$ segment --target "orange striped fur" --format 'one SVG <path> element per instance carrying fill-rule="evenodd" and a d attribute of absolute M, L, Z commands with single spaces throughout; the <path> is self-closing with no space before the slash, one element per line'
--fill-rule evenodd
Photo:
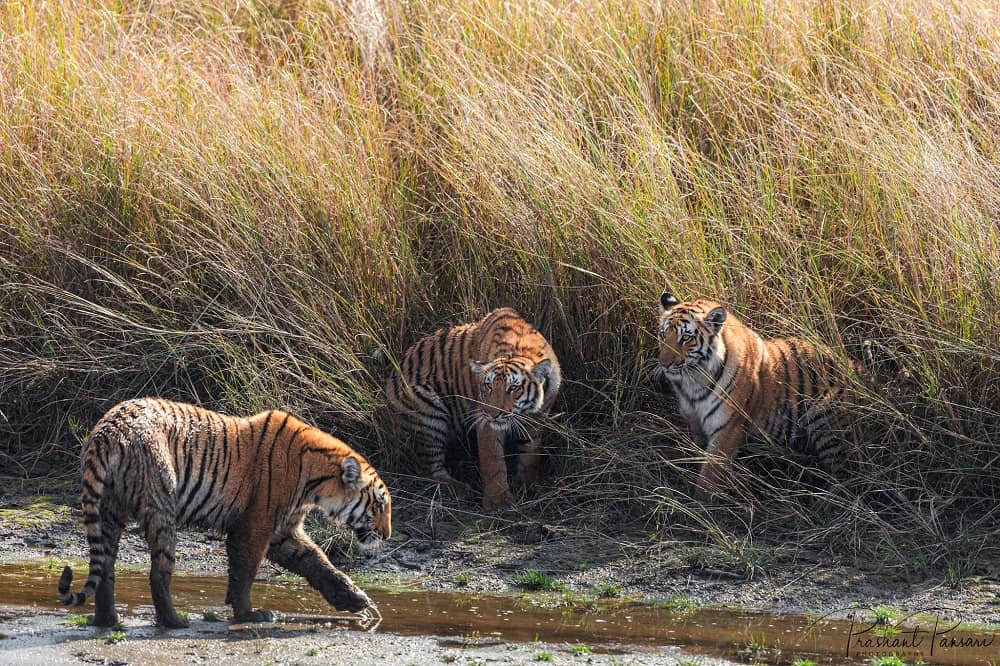
<path fill-rule="evenodd" d="M 718 491 L 721 477 L 730 465 L 749 428 L 769 440 L 804 448 L 828 472 L 838 472 L 842 462 L 842 441 L 831 426 L 831 405 L 843 397 L 845 373 L 828 349 L 797 338 L 765 340 L 716 302 L 701 299 L 682 303 L 665 292 L 660 300 L 658 369 L 673 387 L 681 412 L 695 436 L 703 442 L 708 458 L 700 473 L 697 490 L 702 497 Z"/>
<path fill-rule="evenodd" d="M 429 475 L 438 481 L 458 484 L 446 470 L 445 453 L 448 442 L 474 428 L 477 439 L 484 503 L 488 506 L 502 505 L 513 501 L 503 456 L 505 442 L 516 439 L 520 444 L 518 467 L 520 480 L 527 486 L 536 481 L 539 462 L 540 438 L 531 418 L 547 414 L 559 390 L 561 378 L 557 357 L 545 338 L 511 308 L 501 308 L 490 313 L 478 322 L 443 328 L 417 342 L 408 349 L 398 370 L 389 377 L 386 387 L 388 402 L 413 435 L 418 452 Z"/>
<path fill-rule="evenodd" d="M 114 604 L 115 563 L 121 534 L 129 518 L 135 518 L 145 533 L 152 561 L 150 582 L 158 623 L 171 628 L 188 624 L 174 609 L 169 590 L 174 564 L 177 527 L 192 526 L 225 533 L 230 568 L 226 602 L 233 605 L 235 621 L 270 621 L 271 612 L 251 609 L 249 589 L 264 556 L 292 572 L 301 575 L 335 607 L 356 612 L 370 605 L 368 597 L 334 566 L 302 530 L 303 518 L 314 507 L 354 531 L 362 549 L 374 548 L 391 535 L 391 496 L 376 471 L 348 445 L 282 411 L 268 411 L 246 418 L 228 416 L 190 405 L 150 397 L 119 403 L 101 418 L 84 443 L 82 454 L 82 506 L 90 553 L 90 572 L 81 593 L 69 593 L 73 573 L 67 566 L 59 583 L 60 598 L 68 605 L 80 605 L 96 592 L 94 624 L 108 627 L 118 622 Z"/>

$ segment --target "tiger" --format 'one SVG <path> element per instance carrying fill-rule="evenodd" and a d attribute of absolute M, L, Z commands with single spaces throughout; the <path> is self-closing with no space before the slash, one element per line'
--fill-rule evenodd
<path fill-rule="evenodd" d="M 370 598 L 330 562 L 303 529 L 303 519 L 313 508 L 352 530 L 361 550 L 375 550 L 391 535 L 391 495 L 376 471 L 346 443 L 280 410 L 265 411 L 249 417 L 236 417 L 165 399 L 143 398 L 118 403 L 100 419 L 83 443 L 81 460 L 83 520 L 89 546 L 89 574 L 81 592 L 71 593 L 72 569 L 65 567 L 58 584 L 59 599 L 66 605 L 79 606 L 96 594 L 93 625 L 105 627 L 118 623 L 115 607 L 115 564 L 122 532 L 129 518 L 136 518 L 145 535 L 151 555 L 150 584 L 157 624 L 170 628 L 185 628 L 189 622 L 174 609 L 170 589 L 178 527 L 191 526 L 225 534 L 228 559 L 227 603 L 232 605 L 234 622 L 272 622 L 273 612 L 251 607 L 250 588 L 264 556 L 303 578 L 337 609 L 357 612 L 371 605 Z"/>
<path fill-rule="evenodd" d="M 831 474 L 840 473 L 845 453 L 843 443 L 832 423 L 832 407 L 844 397 L 847 375 L 829 348 L 798 338 L 764 339 L 715 301 L 700 299 L 681 303 L 668 292 L 660 295 L 659 310 L 657 374 L 665 377 L 674 390 L 680 411 L 696 438 L 703 444 L 707 458 L 700 471 L 695 495 L 705 499 L 718 493 L 721 478 L 730 466 L 748 431 L 775 442 L 787 442 L 813 456 L 821 468 Z M 860 368 L 852 362 L 847 363 L 855 372 Z"/>
<path fill-rule="evenodd" d="M 386 380 L 386 394 L 390 407 L 411 434 L 427 474 L 436 481 L 463 487 L 446 469 L 445 461 L 447 444 L 460 438 L 471 429 L 475 431 L 484 504 L 488 509 L 513 503 L 504 456 L 504 443 L 519 443 L 517 470 L 522 486 L 527 487 L 536 483 L 540 458 L 540 438 L 535 417 L 547 415 L 560 390 L 561 373 L 557 356 L 543 335 L 511 308 L 500 308 L 491 312 L 477 322 L 441 328 L 410 346 L 399 365 Z"/>

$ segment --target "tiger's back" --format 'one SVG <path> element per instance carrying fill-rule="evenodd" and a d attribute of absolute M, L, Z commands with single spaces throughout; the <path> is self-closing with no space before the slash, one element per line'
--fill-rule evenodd
<path fill-rule="evenodd" d="M 490 431 L 502 442 L 515 430 L 527 438 L 526 451 L 519 465 L 529 484 L 537 472 L 537 433 L 518 419 L 547 414 L 558 393 L 561 377 L 557 357 L 546 339 L 513 309 L 501 307 L 477 322 L 441 328 L 416 342 L 407 350 L 399 367 L 386 381 L 387 402 L 414 437 L 417 454 L 430 477 L 443 482 L 457 483 L 446 470 L 445 453 L 448 443 L 464 435 L 468 429 L 475 427 L 480 451 L 480 466 L 487 503 L 500 504 L 510 500 L 505 476 L 491 450 L 484 461 L 483 448 L 496 448 Z"/>
<path fill-rule="evenodd" d="M 699 492 L 709 494 L 718 488 L 720 477 L 748 433 L 773 442 L 788 444 L 812 457 L 827 472 L 838 473 L 844 458 L 843 442 L 832 422 L 832 415 L 844 395 L 848 374 L 829 349 L 799 338 L 765 339 L 711 300 L 698 300 L 681 303 L 666 293 L 661 298 L 659 367 L 674 389 L 680 410 L 695 435 L 704 443 L 708 457 L 699 477 Z"/>
<path fill-rule="evenodd" d="M 177 527 L 193 526 L 208 530 L 223 531 L 251 505 L 258 488 L 264 489 L 265 507 L 286 507 L 292 504 L 295 485 L 281 475 L 275 478 L 274 470 L 294 469 L 290 458 L 295 452 L 289 447 L 278 446 L 284 432 L 310 427 L 293 416 L 276 410 L 264 412 L 248 417 L 229 416 L 188 404 L 153 398 L 125 401 L 113 408 L 95 426 L 84 445 L 82 454 L 83 484 L 88 496 L 120 501 L 128 517 L 140 517 L 141 512 L 156 509 L 174 513 Z M 140 481 L 166 473 L 167 484 L 145 483 Z M 110 480 L 115 493 L 108 495 L 98 492 Z M 123 492 L 140 488 L 151 494 Z M 101 465 L 106 470 L 102 480 Z"/>
<path fill-rule="evenodd" d="M 231 518 L 249 504 L 249 496 L 256 486 L 263 466 L 256 450 L 260 443 L 253 430 L 264 431 L 263 414 L 248 418 L 223 415 L 192 405 L 157 399 L 140 399 L 121 403 L 108 412 L 95 426 L 83 449 L 83 483 L 94 488 L 88 495 L 103 496 L 97 490 L 103 482 L 95 464 L 107 456 L 105 483 L 110 479 L 112 487 L 122 489 L 145 485 L 147 490 L 164 496 L 143 497 L 141 493 L 117 493 L 106 498 L 120 500 L 129 517 L 138 516 L 143 504 L 172 505 L 178 527 L 190 526 L 223 531 Z M 164 486 L 135 482 L 165 472 L 170 482 Z"/>

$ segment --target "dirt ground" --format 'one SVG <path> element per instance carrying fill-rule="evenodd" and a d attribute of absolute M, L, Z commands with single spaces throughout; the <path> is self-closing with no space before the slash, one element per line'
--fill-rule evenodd
<path fill-rule="evenodd" d="M 557 584 L 539 598 L 556 600 L 619 597 L 651 603 L 682 602 L 693 607 L 720 606 L 784 613 L 846 614 L 851 607 L 891 607 L 904 612 L 920 610 L 967 622 L 1000 624 L 1000 581 L 975 577 L 953 587 L 940 580 L 911 581 L 895 580 L 799 552 L 779 551 L 751 572 L 712 559 L 712 551 L 702 544 L 654 542 L 648 535 L 612 536 L 540 522 L 515 513 L 493 516 L 423 508 L 395 516 L 394 536 L 379 553 L 368 559 L 332 558 L 363 586 L 408 584 L 432 590 L 456 590 L 472 595 L 479 593 L 524 594 L 515 578 L 527 570 L 546 571 Z M 152 617 L 130 616 L 127 643 L 110 644 L 88 628 L 69 627 L 60 611 L 29 612 L 4 606 L 2 629 L 8 637 L 0 643 L 0 663 L 162 663 L 211 661 L 221 663 L 309 663 L 310 654 L 335 663 L 529 663 L 542 651 L 562 663 L 582 663 L 562 646 L 544 643 L 463 645 L 459 652 L 443 643 L 440 637 L 351 632 L 335 629 L 321 633 L 280 631 L 235 634 L 223 624 L 194 623 L 191 629 L 167 635 L 151 626 Z M 77 491 L 69 484 L 62 493 L 44 495 L 21 491 L 6 493 L 0 504 L 0 562 L 84 562 L 88 556 L 79 510 L 72 506 Z M 189 574 L 225 575 L 225 545 L 217 536 L 184 530 L 180 535 L 177 554 L 178 570 Z M 665 648 L 590 655 L 588 664 L 682 664 L 687 653 Z M 119 561 L 122 568 L 143 569 L 148 561 L 146 544 L 134 527 L 124 537 Z M 316 523 L 312 530 L 318 541 L 335 532 Z M 279 568 L 266 564 L 260 575 L 265 578 L 281 575 Z M 697 664 L 726 663 L 715 658 L 699 654 Z"/>
<path fill-rule="evenodd" d="M 784 613 L 826 613 L 857 606 L 889 606 L 903 610 L 947 609 L 950 617 L 967 621 L 1000 623 L 1000 580 L 993 577 L 968 578 L 953 586 L 942 579 L 907 580 L 824 560 L 814 554 L 776 549 L 751 573 L 720 558 L 716 550 L 704 544 L 654 541 L 643 535 L 606 535 L 587 530 L 550 525 L 515 514 L 492 516 L 422 508 L 409 513 L 395 512 L 393 538 L 375 555 L 365 560 L 341 553 L 336 536 L 326 541 L 332 561 L 354 576 L 373 581 L 415 581 L 426 589 L 486 593 L 518 592 L 515 575 L 531 569 L 550 573 L 564 590 L 620 595 L 655 601 L 683 598 L 698 606 L 731 606 Z M 74 506 L 76 490 L 69 483 L 61 494 L 9 493 L 0 505 L 0 563 L 29 559 L 88 560 L 80 510 Z M 180 531 L 177 552 L 178 569 L 192 574 L 225 575 L 225 546 L 220 537 L 189 530 Z M 149 550 L 134 524 L 124 535 L 119 560 L 121 567 L 145 567 Z M 318 542 L 338 531 L 316 520 L 310 530 Z M 282 570 L 266 563 L 261 575 L 277 574 Z"/>

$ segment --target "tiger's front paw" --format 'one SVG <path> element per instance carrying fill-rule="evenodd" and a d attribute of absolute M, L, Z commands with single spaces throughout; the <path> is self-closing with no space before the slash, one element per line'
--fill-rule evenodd
<path fill-rule="evenodd" d="M 473 493 L 473 489 L 468 484 L 456 479 L 447 472 L 448 471 L 440 470 L 432 475 L 432 479 L 437 483 L 451 487 L 456 494 L 461 497 Z"/>
<path fill-rule="evenodd" d="M 271 611 L 263 609 L 258 609 L 237 617 L 233 621 L 240 623 L 274 623 L 274 613 Z"/>
<path fill-rule="evenodd" d="M 87 622 L 88 625 L 102 628 L 113 627 L 118 624 L 119 618 L 116 612 L 109 614 L 96 614 L 88 617 Z"/>
<path fill-rule="evenodd" d="M 513 503 L 514 498 L 509 488 L 505 488 L 501 491 L 484 492 L 483 503 L 484 508 L 491 509 L 507 506 Z"/>
<path fill-rule="evenodd" d="M 372 605 L 370 598 L 360 589 L 355 588 L 342 590 L 335 595 L 331 603 L 338 610 L 353 612 L 358 612 L 367 608 Z"/>
<path fill-rule="evenodd" d="M 157 615 L 157 625 L 170 629 L 177 629 L 188 628 L 190 623 L 188 619 L 175 612 L 170 614 Z"/>
<path fill-rule="evenodd" d="M 727 470 L 710 463 L 706 463 L 700 474 L 695 487 L 693 498 L 703 504 L 708 504 L 718 502 L 724 494 L 726 486 L 725 481 Z"/>

